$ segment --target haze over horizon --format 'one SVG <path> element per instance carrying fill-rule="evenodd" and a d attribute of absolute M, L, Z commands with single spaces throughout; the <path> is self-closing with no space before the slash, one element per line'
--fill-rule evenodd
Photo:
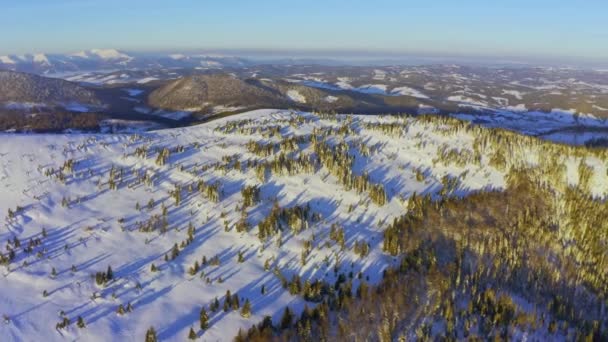
<path fill-rule="evenodd" d="M 49 53 L 67 53 L 95 48 L 114 48 L 127 51 L 242 51 L 257 52 L 290 51 L 296 54 L 321 54 L 354 53 L 397 56 L 410 55 L 423 56 L 497 57 L 516 60 L 602 62 L 608 58 L 608 48 L 604 43 L 608 37 L 608 25 L 600 25 L 603 15 L 608 9 L 608 3 L 593 0 L 585 2 L 585 6 L 563 1 L 558 2 L 542 0 L 532 2 L 519 0 L 490 6 L 480 0 L 453 1 L 441 0 L 428 5 L 410 1 L 381 0 L 376 2 L 352 1 L 346 5 L 341 1 L 333 0 L 290 4 L 287 10 L 283 2 L 275 0 L 252 2 L 243 1 L 209 2 L 186 0 L 167 2 L 158 0 L 121 2 L 117 0 L 55 1 L 32 0 L 20 3 L 1 1 L 0 31 L 11 33 L 0 35 L 0 55 L 40 52 Z"/>

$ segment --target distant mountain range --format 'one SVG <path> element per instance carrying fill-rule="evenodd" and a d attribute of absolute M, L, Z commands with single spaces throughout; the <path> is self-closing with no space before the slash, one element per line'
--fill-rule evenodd
<path fill-rule="evenodd" d="M 40 131 L 57 131 L 79 127 L 96 130 L 94 123 L 108 119 L 132 122 L 147 122 L 168 127 L 189 125 L 258 108 L 273 108 L 328 112 L 372 114 L 397 113 L 454 115 L 493 127 L 501 127 L 537 134 L 540 127 L 544 133 L 567 129 L 580 129 L 584 126 L 596 131 L 608 125 L 608 71 L 558 68 L 506 68 L 470 67 L 454 65 L 398 66 L 334 66 L 314 64 L 261 64 L 236 57 L 169 54 L 154 57 L 128 54 L 117 50 L 90 50 L 67 55 L 1 56 L 0 70 L 0 131 L 33 129 L 34 125 Z M 83 125 L 74 121 L 87 118 Z M 50 125 L 40 119 L 44 116 Z"/>
<path fill-rule="evenodd" d="M 168 54 L 146 55 L 142 54 L 132 55 L 113 49 L 94 49 L 70 54 L 46 54 L 8 55 L 0 56 L 0 69 L 42 74 L 56 74 L 89 71 L 129 69 L 187 68 L 208 68 L 241 67 L 252 63 L 242 58 L 227 56 Z"/>

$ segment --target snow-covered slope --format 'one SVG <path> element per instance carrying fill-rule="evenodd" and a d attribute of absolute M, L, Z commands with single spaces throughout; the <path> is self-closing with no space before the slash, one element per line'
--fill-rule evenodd
<path fill-rule="evenodd" d="M 21 243 L 10 265 L 2 269 L 0 311 L 7 321 L 0 329 L 4 341 L 46 340 L 121 341 L 142 340 L 148 327 L 154 326 L 161 340 L 184 341 L 191 326 L 205 341 L 230 340 L 240 328 L 246 329 L 267 315 L 278 319 L 287 305 L 299 312 L 306 302 L 283 287 L 281 277 L 289 279 L 296 273 L 304 279 L 335 282 L 334 267 L 341 272 L 359 272 L 373 284 L 379 281 L 383 269 L 396 261 L 382 252 L 382 233 L 387 224 L 406 211 L 408 200 L 414 193 L 449 196 L 505 186 L 504 172 L 490 165 L 492 158 L 476 153 L 473 133 L 445 122 L 406 117 L 328 116 L 270 110 L 260 110 L 198 126 L 133 135 L 0 135 L 0 212 L 8 214 L 0 231 L 0 245 Z M 303 222 L 288 215 L 291 228 L 261 240 L 259 224 L 270 217 L 274 207 L 310 209 Z M 369 185 L 362 191 L 350 190 L 337 175 L 331 159 L 316 159 L 323 148 L 351 159 L 353 176 Z M 237 311 L 208 310 L 216 297 L 222 302 L 227 290 L 252 304 L 252 316 L 246 319 Z M 260 195 L 245 207 L 242 189 L 257 186 Z M 110 265 L 114 277 L 104 285 L 96 285 L 95 272 L 105 272 Z M 199 332 L 199 312 L 204 306 L 209 314 L 209 329 Z M 369 244 L 369 255 L 363 259 L 351 249 L 359 241 Z M 605 194 L 607 183 L 595 177 L 590 181 L 596 194 Z M 330 235 L 332 228 L 344 231 L 344 249 Z M 132 305 L 133 311 L 117 315 L 119 305 Z M 72 322 L 67 328 L 55 329 L 64 316 Z M 579 163 L 574 158 L 566 164 L 570 175 Z M 606 168 L 599 160 L 586 160 L 598 170 Z M 79 329 L 75 323 L 80 316 L 87 326 Z M 532 164 L 539 160 L 532 152 L 527 157 Z M 31 252 L 22 251 L 33 240 Z M 196 262 L 202 267 L 190 272 Z M 288 168 L 286 160 L 295 161 Z"/>

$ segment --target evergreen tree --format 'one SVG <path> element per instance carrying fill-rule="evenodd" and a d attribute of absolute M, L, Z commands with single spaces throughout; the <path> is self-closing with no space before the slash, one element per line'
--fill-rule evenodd
<path fill-rule="evenodd" d="M 171 260 L 173 260 L 177 258 L 179 254 L 179 248 L 177 243 L 175 243 L 172 249 L 171 256 Z"/>
<path fill-rule="evenodd" d="M 224 312 L 228 312 L 232 305 L 231 300 L 232 302 L 232 296 L 230 292 L 230 290 L 227 290 L 224 300 L 223 309 Z"/>
<path fill-rule="evenodd" d="M 188 337 L 191 340 L 195 340 L 197 337 L 197 335 L 193 328 L 191 326 Z"/>
<path fill-rule="evenodd" d="M 145 342 L 158 342 L 157 337 L 155 329 L 152 327 L 150 327 L 147 331 L 146 333 Z"/>
<path fill-rule="evenodd" d="M 86 325 L 83 318 L 80 316 L 78 316 L 77 321 L 77 326 L 82 329 L 86 327 Z"/>
<path fill-rule="evenodd" d="M 238 294 L 235 293 L 232 298 L 232 309 L 236 311 L 237 310 L 240 308 L 240 303 L 239 299 Z"/>
<path fill-rule="evenodd" d="M 109 281 L 113 279 L 113 272 L 111 266 L 108 266 L 108 268 L 106 274 L 106 280 Z"/>
<path fill-rule="evenodd" d="M 217 297 L 215 297 L 215 298 L 211 305 L 211 311 L 216 312 L 218 310 L 219 310 L 220 305 L 219 301 Z"/>
<path fill-rule="evenodd" d="M 293 317 L 293 315 L 290 310 L 289 307 L 286 307 L 283 315 L 280 321 L 280 327 L 283 331 L 284 330 L 290 327 L 292 323 Z"/>
<path fill-rule="evenodd" d="M 202 306 L 200 313 L 199 321 L 201 330 L 206 330 L 208 327 L 209 321 L 208 323 L 209 319 L 206 309 L 203 307 Z"/>
<path fill-rule="evenodd" d="M 241 316 L 247 318 L 249 318 L 251 315 L 251 304 L 249 300 L 250 299 L 246 299 L 241 311 Z"/>

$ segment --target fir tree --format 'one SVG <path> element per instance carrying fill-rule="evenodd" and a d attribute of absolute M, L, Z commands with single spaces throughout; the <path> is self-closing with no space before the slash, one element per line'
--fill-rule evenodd
<path fill-rule="evenodd" d="M 108 266 L 108 268 L 106 274 L 106 280 L 109 281 L 113 279 L 113 272 L 111 266 Z"/>
<path fill-rule="evenodd" d="M 193 328 L 191 327 L 189 332 L 188 337 L 191 340 L 195 340 L 197 337 L 197 335 Z"/>
<path fill-rule="evenodd" d="M 202 306 L 199 317 L 200 329 L 202 330 L 206 330 L 208 327 L 209 322 L 209 318 L 206 309 L 203 307 Z"/>
<path fill-rule="evenodd" d="M 246 299 L 241 311 L 241 316 L 247 318 L 249 318 L 251 315 L 251 304 L 249 300 L 250 299 Z"/>
<path fill-rule="evenodd" d="M 235 293 L 232 298 L 232 309 L 235 311 L 239 309 L 240 307 L 240 303 L 239 299 L 238 294 Z"/>
<path fill-rule="evenodd" d="M 289 328 L 291 326 L 293 318 L 293 315 L 290 310 L 289 307 L 286 307 L 282 317 L 280 321 L 280 329 L 284 330 Z"/>
<path fill-rule="evenodd" d="M 80 316 L 78 316 L 77 321 L 77 326 L 82 329 L 86 327 L 86 325 L 84 319 Z"/>
<path fill-rule="evenodd" d="M 152 327 L 150 327 L 147 331 L 146 333 L 145 342 L 157 342 L 157 335 L 155 329 Z"/>

